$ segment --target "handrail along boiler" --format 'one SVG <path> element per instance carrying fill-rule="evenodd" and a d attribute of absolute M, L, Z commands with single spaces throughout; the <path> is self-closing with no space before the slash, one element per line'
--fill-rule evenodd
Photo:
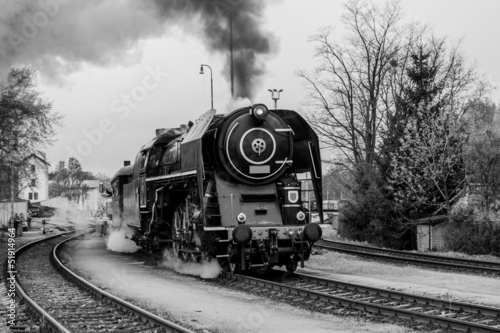
<path fill-rule="evenodd" d="M 321 229 L 317 224 L 309 223 L 309 213 L 302 203 L 301 183 L 296 174 L 310 173 L 316 201 L 322 202 L 321 167 L 318 138 L 310 126 L 297 112 L 289 110 L 269 110 L 262 103 L 236 110 L 226 115 L 216 115 L 212 108 L 188 126 L 157 130 L 156 137 L 141 148 L 133 165 L 126 165 L 112 178 L 114 196 L 111 205 L 112 215 L 135 230 L 134 241 L 145 249 L 156 251 L 168 244 L 182 260 L 199 260 L 203 258 L 217 258 L 224 266 L 232 271 L 285 265 L 289 271 L 294 271 L 299 263 L 309 259 L 313 243 L 321 238 Z"/>

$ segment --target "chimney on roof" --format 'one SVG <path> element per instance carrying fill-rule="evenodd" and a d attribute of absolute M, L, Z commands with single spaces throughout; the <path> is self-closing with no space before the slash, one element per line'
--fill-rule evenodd
<path fill-rule="evenodd" d="M 130 165 L 131 161 L 124 161 L 124 166 L 126 166 Z"/>

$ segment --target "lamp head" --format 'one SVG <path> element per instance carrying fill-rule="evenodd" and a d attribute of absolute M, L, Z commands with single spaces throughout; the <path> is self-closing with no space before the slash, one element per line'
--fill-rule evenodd
<path fill-rule="evenodd" d="M 251 107 L 250 108 L 250 115 L 256 119 L 256 120 L 261 122 L 262 121 L 269 115 L 269 111 L 267 107 L 263 104 L 256 104 Z"/>
<path fill-rule="evenodd" d="M 200 69 L 200 74 L 204 74 L 203 67 L 201 64 Z"/>
<path fill-rule="evenodd" d="M 280 89 L 279 91 L 276 89 L 269 89 L 269 91 L 270 91 L 272 95 L 272 99 L 275 100 L 279 100 L 280 98 L 280 93 L 284 90 Z"/>

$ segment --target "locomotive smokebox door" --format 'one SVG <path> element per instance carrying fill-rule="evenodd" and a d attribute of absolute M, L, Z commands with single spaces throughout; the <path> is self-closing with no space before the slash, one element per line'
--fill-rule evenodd
<path fill-rule="evenodd" d="M 297 220 L 297 215 L 301 209 L 301 199 L 300 201 L 301 193 L 301 187 L 300 182 L 292 178 L 288 178 L 283 180 L 283 196 L 282 215 L 284 224 L 296 224 L 301 222 Z"/>
<path fill-rule="evenodd" d="M 237 111 L 227 116 L 227 125 L 222 129 L 221 134 L 218 138 L 220 148 L 218 152 L 222 164 L 229 174 L 237 180 L 246 184 L 255 185 L 268 184 L 280 178 L 285 172 L 288 165 L 292 163 L 293 139 L 284 121 L 260 105 L 260 111 L 265 120 L 258 121 L 248 112 L 249 108 Z"/>

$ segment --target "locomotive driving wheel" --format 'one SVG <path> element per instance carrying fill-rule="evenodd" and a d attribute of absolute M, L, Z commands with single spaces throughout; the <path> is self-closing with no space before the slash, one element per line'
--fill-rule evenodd
<path fill-rule="evenodd" d="M 286 268 L 289 273 L 293 273 L 297 270 L 298 264 L 298 262 L 297 261 L 293 261 L 290 263 L 286 264 Z"/>
<path fill-rule="evenodd" d="M 227 256 L 228 254 L 227 260 L 227 264 L 226 269 L 230 272 L 234 274 L 240 273 L 241 269 L 241 264 L 238 262 L 231 262 L 231 257 L 238 256 L 237 250 L 237 246 L 231 245 L 230 243 L 227 248 Z M 238 260 L 239 262 L 239 257 Z"/>

